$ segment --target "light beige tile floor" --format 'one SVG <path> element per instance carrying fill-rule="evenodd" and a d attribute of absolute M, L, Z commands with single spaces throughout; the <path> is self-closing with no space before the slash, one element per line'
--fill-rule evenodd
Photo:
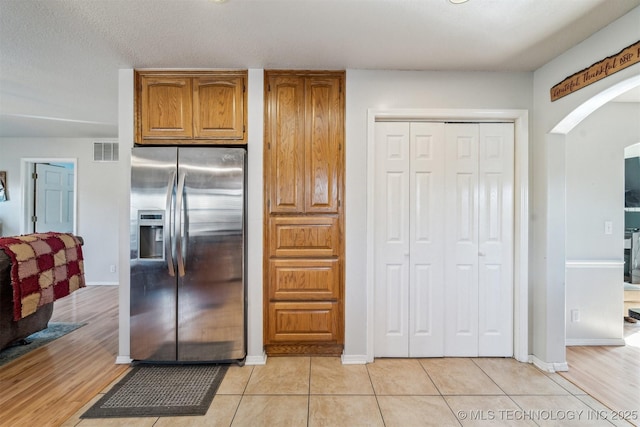
<path fill-rule="evenodd" d="M 398 426 L 407 427 L 418 426 L 613 425 L 605 418 L 608 408 L 559 375 L 544 373 L 531 365 L 502 358 L 376 359 L 374 363 L 363 365 L 343 365 L 338 357 L 273 357 L 263 366 L 230 367 L 207 414 L 201 417 L 104 419 L 79 419 L 81 415 L 102 395 L 97 396 L 63 425 L 68 426 L 268 426 Z"/>

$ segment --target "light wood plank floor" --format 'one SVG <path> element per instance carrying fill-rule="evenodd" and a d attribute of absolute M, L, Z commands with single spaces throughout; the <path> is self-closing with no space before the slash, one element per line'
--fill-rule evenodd
<path fill-rule="evenodd" d="M 636 410 L 640 414 L 640 323 L 630 324 L 625 322 L 625 334 L 627 345 L 602 347 L 596 346 L 575 346 L 567 347 L 567 361 L 569 365 L 569 371 L 561 373 L 561 375 L 610 408 L 616 411 L 623 411 Z"/>
<path fill-rule="evenodd" d="M 118 337 L 118 288 L 114 286 L 92 286 L 81 290 L 55 303 L 53 321 L 74 322 L 89 322 L 85 326 L 0 368 L 0 426 L 60 426 L 127 370 L 127 365 L 115 365 Z M 622 347 L 571 347 L 566 350 L 570 371 L 561 375 L 612 409 L 623 410 L 639 410 L 640 370 L 640 334 L 636 347 L 629 345 Z M 633 329 L 627 328 L 627 334 L 640 333 L 640 323 Z"/>
<path fill-rule="evenodd" d="M 86 325 L 1 367 L 0 372 L 0 426 L 59 426 L 111 382 L 127 369 L 127 365 L 116 365 L 118 334 L 118 286 L 91 286 L 80 290 L 54 303 L 54 311 L 51 322 L 88 322 Z"/>

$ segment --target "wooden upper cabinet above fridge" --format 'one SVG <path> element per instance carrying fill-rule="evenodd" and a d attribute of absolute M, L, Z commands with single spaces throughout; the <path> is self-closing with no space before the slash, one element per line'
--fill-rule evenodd
<path fill-rule="evenodd" d="M 246 144 L 246 71 L 136 71 L 135 130 L 135 143 L 140 144 L 200 144 L 204 145 L 227 144 Z"/>
<path fill-rule="evenodd" d="M 244 135 L 244 78 L 240 76 L 210 76 L 193 78 L 193 123 L 194 137 L 199 138 L 242 140 Z"/>
<path fill-rule="evenodd" d="M 192 87 L 190 78 L 145 76 L 140 76 L 140 100 L 141 113 L 140 122 L 143 138 L 192 138 Z"/>

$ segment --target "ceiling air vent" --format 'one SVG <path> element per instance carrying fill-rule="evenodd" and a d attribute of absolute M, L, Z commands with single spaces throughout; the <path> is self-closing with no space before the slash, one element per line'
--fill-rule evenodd
<path fill-rule="evenodd" d="M 94 161 L 99 162 L 117 162 L 119 159 L 119 147 L 117 142 L 94 142 Z"/>

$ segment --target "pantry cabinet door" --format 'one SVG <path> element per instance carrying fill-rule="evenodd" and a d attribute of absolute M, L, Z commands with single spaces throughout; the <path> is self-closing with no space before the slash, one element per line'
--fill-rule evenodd
<path fill-rule="evenodd" d="M 338 208 L 341 174 L 343 135 L 343 112 L 340 89 L 341 79 L 337 77 L 314 77 L 306 79 L 305 84 L 306 124 L 307 128 L 305 134 L 305 212 L 310 213 L 338 213 Z"/>
<path fill-rule="evenodd" d="M 271 76 L 267 82 L 267 88 L 269 92 L 267 108 L 267 116 L 269 120 L 266 147 L 265 176 L 269 181 L 267 194 L 268 198 L 268 208 L 270 213 L 299 213 L 304 212 L 304 184 L 305 180 L 304 133 L 304 80 L 294 76 Z"/>

